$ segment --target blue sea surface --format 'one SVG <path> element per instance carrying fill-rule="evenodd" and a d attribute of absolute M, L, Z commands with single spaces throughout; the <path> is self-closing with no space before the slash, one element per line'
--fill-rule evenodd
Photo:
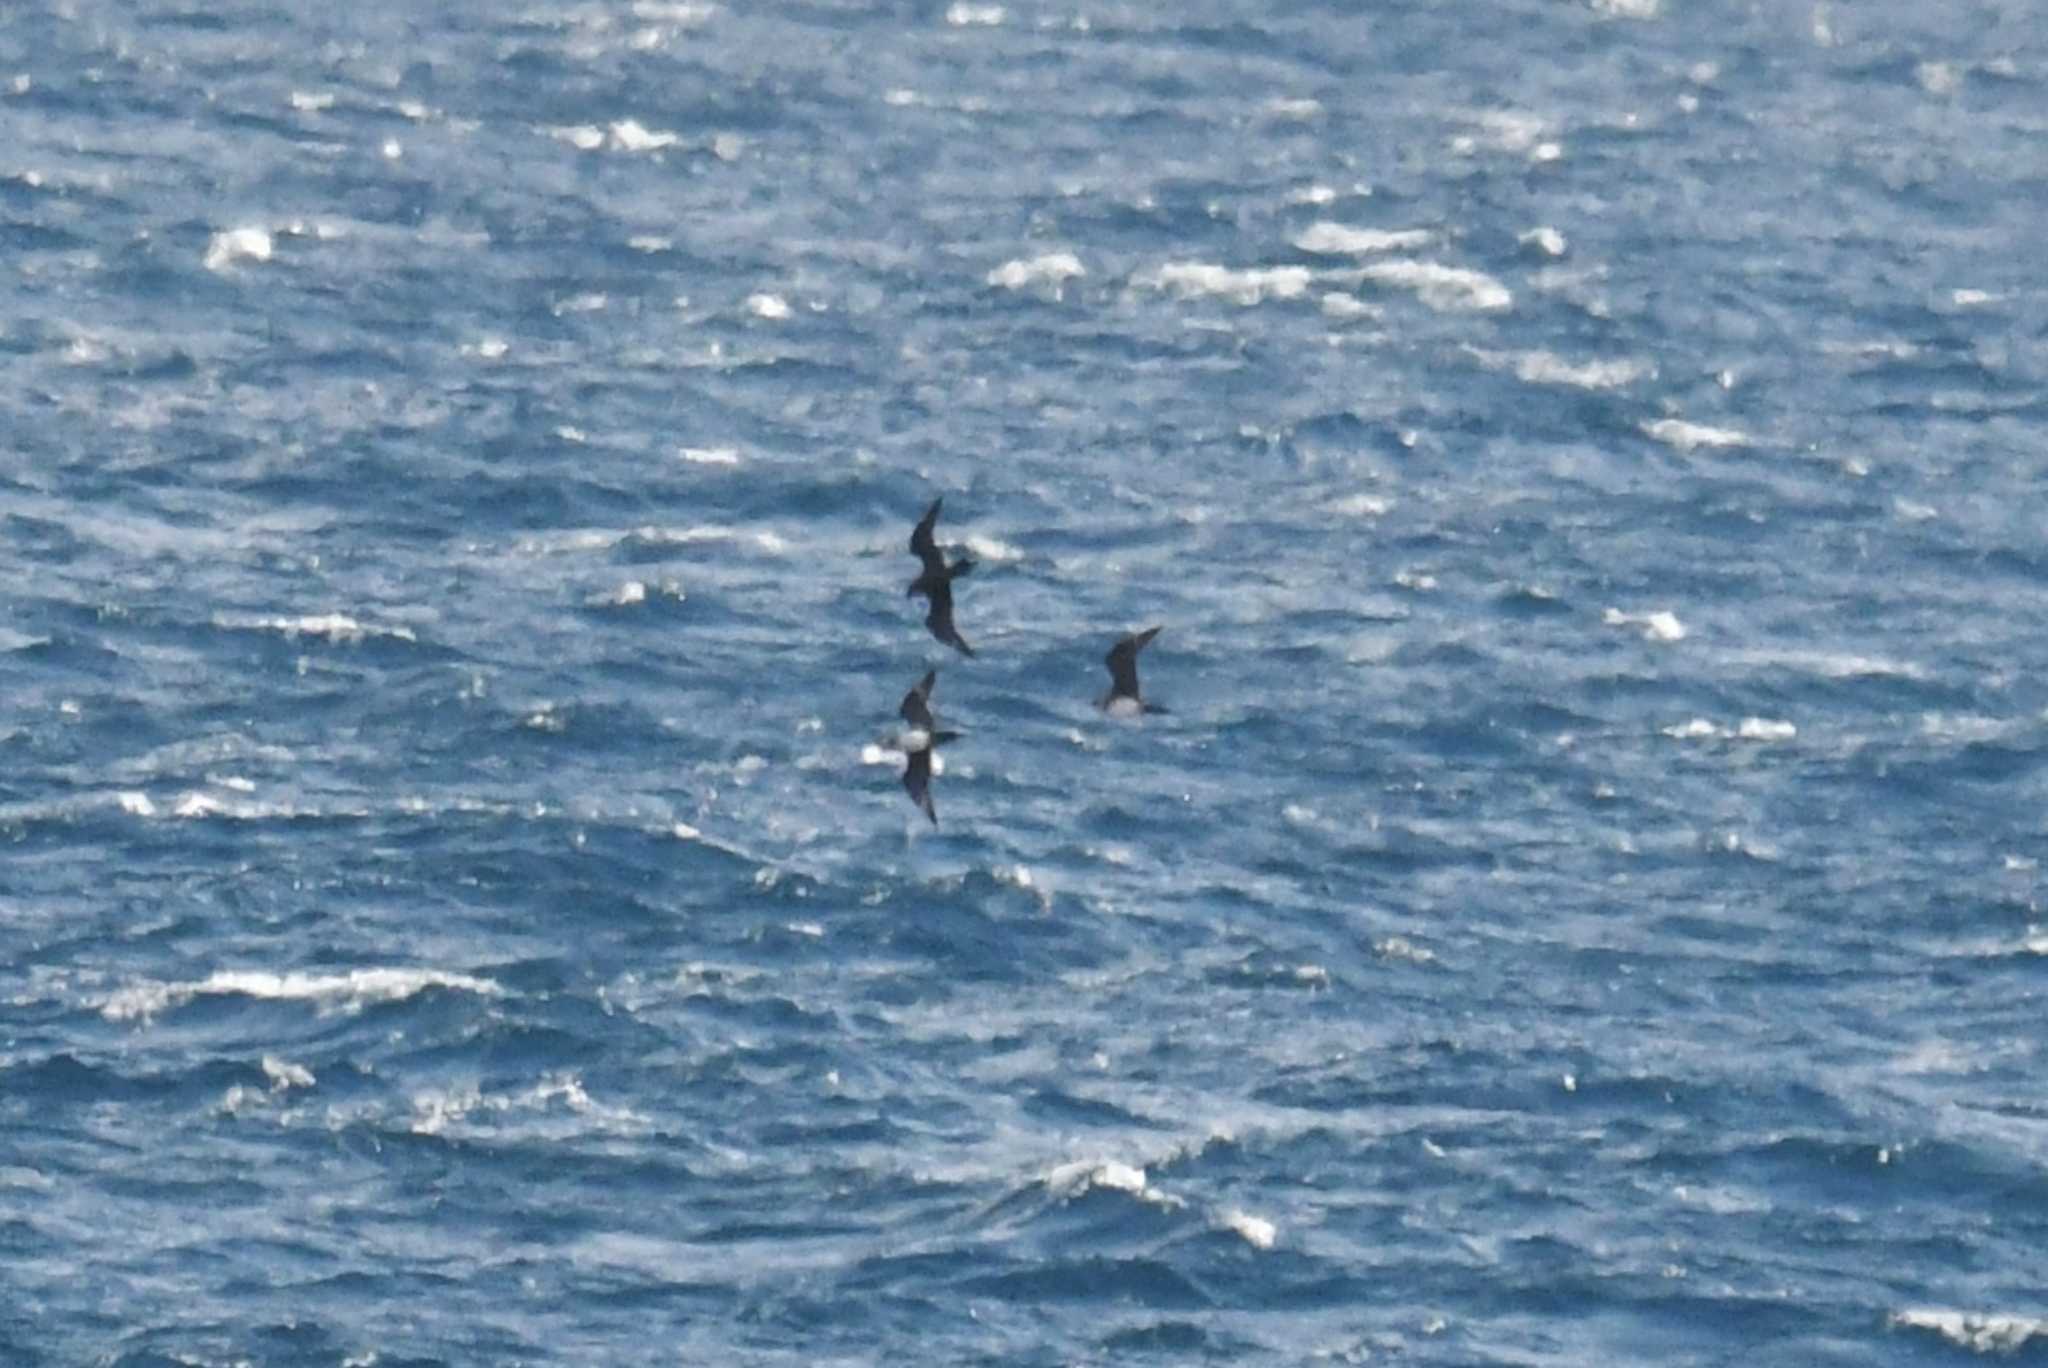
<path fill-rule="evenodd" d="M 1900 1365 L 2048 1359 L 2048 545 L 2048 18 L 2033 3 L 1700 5 L 1664 0 L 1339 3 L 482 1 L 26 0 L 0 27 L 0 1365 L 965 1364 Z M 946 745 L 930 824 L 901 788 L 899 699 L 928 668 Z M 969 660 L 925 631 L 908 530 L 937 497 Z M 1156 623 L 1141 678 L 1164 714 L 1098 712 L 1110 644 Z"/>

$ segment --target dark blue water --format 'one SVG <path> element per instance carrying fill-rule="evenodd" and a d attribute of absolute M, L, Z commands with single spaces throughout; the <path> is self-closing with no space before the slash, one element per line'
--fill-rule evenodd
<path fill-rule="evenodd" d="M 314 6 L 35 0 L 0 27 L 0 1361 L 10 1365 L 896 1363 L 1918 1364 L 2048 1354 L 2047 922 L 2039 908 L 2048 772 L 2044 418 L 2048 418 L 2048 32 L 2032 5 L 1570 3 L 1131 6 L 574 3 Z M 907 531 L 940 494 L 970 661 L 923 631 Z M 898 786 L 897 701 L 928 667 L 946 747 L 933 828 Z M 1111 642 L 1156 623 L 1143 683 L 1170 712 L 1122 722 L 1095 711 Z"/>

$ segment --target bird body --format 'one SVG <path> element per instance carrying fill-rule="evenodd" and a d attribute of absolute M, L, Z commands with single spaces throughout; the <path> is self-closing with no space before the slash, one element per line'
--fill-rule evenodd
<path fill-rule="evenodd" d="M 923 810 L 933 825 L 937 825 L 935 806 L 930 792 L 935 748 L 940 744 L 957 739 L 961 733 L 937 729 L 929 705 L 929 697 L 936 680 L 936 670 L 931 670 L 903 697 L 898 713 L 914 729 L 902 738 L 907 762 L 901 781 L 912 801 Z"/>
<path fill-rule="evenodd" d="M 970 572 L 976 563 L 964 558 L 949 563 L 932 534 L 943 503 L 942 497 L 934 500 L 915 527 L 910 539 L 910 550 L 920 559 L 922 569 L 906 589 L 906 596 L 924 594 L 929 604 L 925 622 L 933 637 L 971 657 L 975 654 L 959 633 L 953 619 L 953 580 Z"/>

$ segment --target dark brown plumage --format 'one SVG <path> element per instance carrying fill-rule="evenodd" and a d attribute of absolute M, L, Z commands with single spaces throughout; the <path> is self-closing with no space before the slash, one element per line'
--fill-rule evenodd
<path fill-rule="evenodd" d="M 1169 711 L 1162 706 L 1147 702 L 1142 696 L 1137 673 L 1137 658 L 1140 651 L 1162 630 L 1162 626 L 1155 626 L 1143 631 L 1126 635 L 1113 646 L 1105 658 L 1105 664 L 1111 676 L 1112 684 L 1108 693 L 1098 700 L 1098 706 L 1109 712 L 1125 715 L 1147 712 L 1163 713 Z"/>
<path fill-rule="evenodd" d="M 934 500 L 914 529 L 910 541 L 910 550 L 921 560 L 922 570 L 906 589 L 906 596 L 924 594 L 930 602 L 925 623 L 936 639 L 972 657 L 975 653 L 960 635 L 954 622 L 952 580 L 973 570 L 975 562 L 964 557 L 949 564 L 932 534 L 943 503 L 942 497 Z"/>

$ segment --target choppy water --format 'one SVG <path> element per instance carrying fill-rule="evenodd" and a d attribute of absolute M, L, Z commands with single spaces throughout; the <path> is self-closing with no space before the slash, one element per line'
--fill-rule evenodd
<path fill-rule="evenodd" d="M 2041 480 L 2048 371 L 2048 41 L 2034 5 L 1228 5 L 33 2 L 0 19 L 0 574 L 0 1360 L 10 1364 L 826 1363 L 1920 1363 L 2048 1353 L 2048 1110 L 2041 1089 L 2048 934 L 2038 907 L 2048 744 Z M 957 596 L 970 662 L 923 632 L 905 537 L 937 494 L 942 536 L 982 562 Z M 901 693 L 931 665 L 947 747 L 934 831 L 904 798 L 888 743 Z M 1157 622 L 1143 677 L 1171 713 L 1118 723 L 1094 711 L 1111 640 Z"/>

